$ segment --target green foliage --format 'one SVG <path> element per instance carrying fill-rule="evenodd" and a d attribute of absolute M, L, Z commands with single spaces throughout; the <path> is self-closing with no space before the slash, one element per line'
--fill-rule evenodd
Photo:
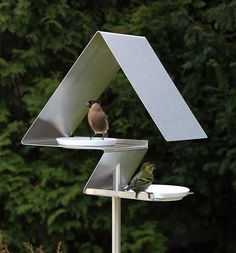
<path fill-rule="evenodd" d="M 158 252 L 162 253 L 166 252 L 166 244 L 165 246 L 166 241 L 165 237 L 160 233 L 158 232 L 158 228 L 155 222 L 145 222 L 144 224 L 138 227 L 133 228 L 135 227 L 130 226 L 125 228 L 122 235 L 123 244 L 122 245 L 122 251 L 125 252 L 129 253 L 134 252 Z"/>
<path fill-rule="evenodd" d="M 146 159 L 156 162 L 158 168 L 156 172 L 156 183 L 164 183 L 186 185 L 196 194 L 178 203 L 148 203 L 124 201 L 122 207 L 123 218 L 122 227 L 122 252 L 236 252 L 235 238 L 236 150 L 235 124 L 236 110 L 236 42 L 236 4 L 235 0 L 219 1 L 184 0 L 148 1 L 87 1 L 9 0 L 0 2 L 0 192 L 0 228 L 10 248 L 16 252 L 23 253 L 22 242 L 29 241 L 34 245 L 44 245 L 45 252 L 55 252 L 55 246 L 58 241 L 63 241 L 63 252 L 111 252 L 111 235 L 111 205 L 109 199 L 86 196 L 82 194 L 83 187 L 99 158 L 100 153 L 48 148 L 24 147 L 20 144 L 20 140 L 36 116 L 97 29 L 146 36 L 182 94 L 209 136 L 208 140 L 165 143 L 122 71 L 117 75 L 100 99 L 110 119 L 110 137 L 149 139 L 150 147 Z M 77 132 L 88 134 L 86 122 L 83 122 Z"/>
<path fill-rule="evenodd" d="M 43 245 L 38 246 L 40 247 L 35 247 L 31 244 L 27 242 L 24 242 L 22 245 L 26 251 L 24 252 L 33 253 L 44 253 L 45 251 L 43 249 Z M 3 236 L 2 235 L 0 230 L 0 253 L 11 253 L 13 252 L 9 251 L 8 247 L 4 240 Z M 59 242 L 57 246 L 56 253 L 62 253 L 61 248 L 61 242 Z"/>

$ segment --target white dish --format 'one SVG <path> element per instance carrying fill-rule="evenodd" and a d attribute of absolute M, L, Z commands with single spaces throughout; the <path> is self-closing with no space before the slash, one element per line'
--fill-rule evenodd
<path fill-rule="evenodd" d="M 173 185 L 164 185 L 152 184 L 151 187 L 150 185 L 146 191 L 154 194 L 154 198 L 173 199 L 181 199 L 189 194 L 190 194 L 190 189 L 186 187 Z"/>
<path fill-rule="evenodd" d="M 99 146 L 112 146 L 116 144 L 117 139 L 113 138 L 105 138 L 103 139 L 99 137 L 95 137 L 91 139 L 89 138 L 91 137 L 61 137 L 56 139 L 58 143 L 58 144 L 68 146 L 92 146 L 90 147 Z"/>

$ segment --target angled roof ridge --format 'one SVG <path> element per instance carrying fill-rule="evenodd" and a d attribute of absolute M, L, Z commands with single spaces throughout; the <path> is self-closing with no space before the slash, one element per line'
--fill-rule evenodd
<path fill-rule="evenodd" d="M 54 138 L 66 136 L 71 136 L 87 113 L 86 101 L 98 98 L 109 84 L 119 69 L 121 68 L 149 113 L 151 117 L 163 136 L 168 141 L 174 141 L 207 138 L 205 133 L 191 111 L 158 58 L 151 46 L 145 37 L 132 35 L 98 31 L 92 38 L 61 82 L 25 135 L 22 140 L 22 144 L 31 144 L 50 140 Z"/>
<path fill-rule="evenodd" d="M 147 39 L 144 37 L 146 36 L 137 35 L 133 35 L 120 33 L 116 33 L 104 31 L 98 31 L 94 34 L 96 35 L 98 33 L 102 34 L 100 35 L 105 34 L 109 34 L 113 36 L 122 36 L 133 37 L 138 38 L 138 37 Z"/>

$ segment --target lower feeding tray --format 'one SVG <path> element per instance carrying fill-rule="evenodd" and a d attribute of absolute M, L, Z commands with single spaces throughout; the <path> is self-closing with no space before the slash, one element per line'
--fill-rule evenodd
<path fill-rule="evenodd" d="M 148 201 L 177 201 L 182 199 L 186 196 L 190 194 L 193 194 L 190 190 L 189 188 L 181 186 L 171 185 L 166 185 L 152 184 L 145 192 L 141 192 L 139 193 L 137 199 L 135 196 L 135 192 L 131 190 L 127 191 L 122 190 L 118 191 L 102 189 L 98 189 L 90 188 L 85 189 L 84 193 L 91 195 L 103 196 L 112 197 L 117 197 L 121 198 L 132 199 Z"/>
<path fill-rule="evenodd" d="M 150 185 L 146 191 L 146 192 L 154 194 L 153 195 L 153 199 L 161 199 L 169 201 L 172 200 L 180 200 L 184 197 L 190 194 L 191 194 L 190 189 L 186 187 L 173 185 L 164 185 L 152 184 L 151 187 Z"/>
<path fill-rule="evenodd" d="M 65 146 L 83 146 L 92 147 L 97 146 L 95 147 L 102 146 L 112 146 L 116 144 L 117 139 L 113 138 L 108 138 L 94 137 L 93 138 L 87 137 L 59 137 L 61 138 L 56 138 L 58 144 Z"/>

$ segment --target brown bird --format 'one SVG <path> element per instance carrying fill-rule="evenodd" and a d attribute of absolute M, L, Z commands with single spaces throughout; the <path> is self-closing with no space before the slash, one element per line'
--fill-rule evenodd
<path fill-rule="evenodd" d="M 106 138 L 108 135 L 109 124 L 107 115 L 106 115 L 101 106 L 98 102 L 94 100 L 91 100 L 87 102 L 87 106 L 89 107 L 88 118 L 88 122 L 91 128 L 94 132 L 94 134 L 91 138 L 97 135 L 97 134 L 101 134 L 102 136 L 102 140 L 105 136 Z"/>

